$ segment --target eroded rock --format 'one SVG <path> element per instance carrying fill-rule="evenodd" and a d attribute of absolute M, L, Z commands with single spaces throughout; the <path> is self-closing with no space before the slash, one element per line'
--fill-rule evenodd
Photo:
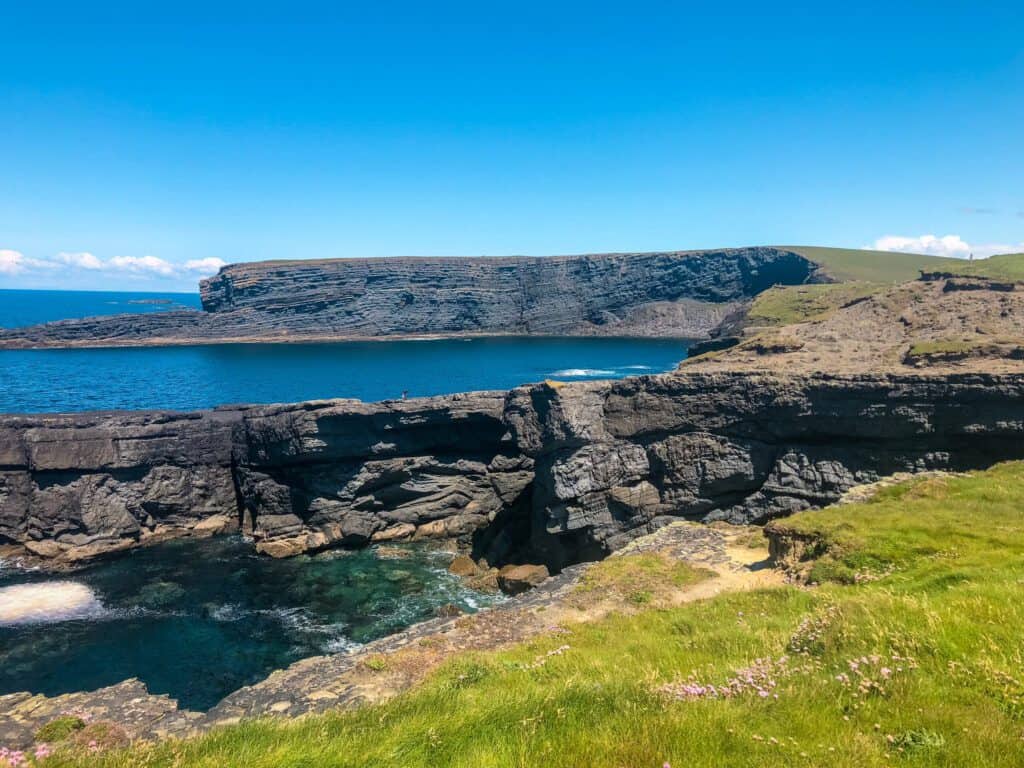
<path fill-rule="evenodd" d="M 547 566 L 532 564 L 524 564 L 522 565 L 510 565 L 500 569 L 497 575 L 498 584 L 502 591 L 511 595 L 519 594 L 537 586 L 551 576 Z"/>

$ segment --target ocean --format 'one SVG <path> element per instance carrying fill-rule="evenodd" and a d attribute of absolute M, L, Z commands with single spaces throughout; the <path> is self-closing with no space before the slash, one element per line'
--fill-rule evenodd
<path fill-rule="evenodd" d="M 106 315 L 163 311 L 170 309 L 201 309 L 199 294 L 187 293 L 116 292 L 0 289 L 0 328 L 9 328 L 67 319 Z"/>
<path fill-rule="evenodd" d="M 685 356 L 689 342 L 679 339 L 492 337 L 488 338 L 281 344 L 221 344 L 185 347 L 25 350 L 0 350 L 0 413 L 56 412 L 116 409 L 157 409 L 190 410 L 235 403 L 273 403 L 329 398 L 357 398 L 366 401 L 445 394 L 472 390 L 505 389 L 546 379 L 571 380 L 614 378 L 672 370 Z M 1 291 L 0 296 L 0 326 L 21 319 L 51 320 L 122 311 L 157 311 L 171 307 L 198 306 L 198 296 L 186 294 L 148 294 L 29 291 Z M 170 304 L 132 303 L 175 296 Z"/>

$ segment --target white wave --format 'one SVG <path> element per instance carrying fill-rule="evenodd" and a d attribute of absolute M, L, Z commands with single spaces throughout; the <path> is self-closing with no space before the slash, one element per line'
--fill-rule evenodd
<path fill-rule="evenodd" d="M 0 588 L 0 626 L 25 624 L 50 623 L 70 620 L 101 617 L 106 613 L 105 608 L 92 590 L 84 584 L 68 581 L 54 581 L 45 583 L 23 584 Z"/>
<path fill-rule="evenodd" d="M 217 607 L 210 612 L 210 617 L 216 621 L 225 622 L 232 622 L 240 620 L 251 612 L 235 604 L 225 604 Z"/>
<path fill-rule="evenodd" d="M 631 365 L 627 366 L 623 366 L 622 369 L 625 370 L 652 370 L 653 368 L 652 366 L 644 365 Z"/>
<path fill-rule="evenodd" d="M 555 371 L 549 375 L 555 377 L 578 377 L 601 376 L 611 376 L 615 375 L 616 371 L 612 369 L 598 369 L 572 368 Z"/>
<path fill-rule="evenodd" d="M 326 643 L 323 647 L 324 651 L 330 653 L 349 653 L 362 647 L 362 644 L 344 637 L 337 637 Z"/>

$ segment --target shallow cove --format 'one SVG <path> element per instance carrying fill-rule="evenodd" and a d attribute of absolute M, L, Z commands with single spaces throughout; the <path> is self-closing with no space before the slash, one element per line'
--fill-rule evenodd
<path fill-rule="evenodd" d="M 469 590 L 445 570 L 451 556 L 417 547 L 390 547 L 406 557 L 382 557 L 379 549 L 336 551 L 281 560 L 257 556 L 240 536 L 200 540 L 179 540 L 145 548 L 62 577 L 0 568 L 0 590 L 15 585 L 69 582 L 88 587 L 99 602 L 87 613 L 67 617 L 36 615 L 34 622 L 0 625 L 0 694 L 25 690 L 50 695 L 95 689 L 138 676 L 154 694 L 167 693 L 186 709 L 206 710 L 236 688 L 259 681 L 273 671 L 304 657 L 340 650 L 389 634 L 435 615 L 437 608 L 450 603 L 470 612 L 501 599 Z"/>

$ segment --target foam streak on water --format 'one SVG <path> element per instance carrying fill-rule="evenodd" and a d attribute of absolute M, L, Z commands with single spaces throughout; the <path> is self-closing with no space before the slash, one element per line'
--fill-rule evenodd
<path fill-rule="evenodd" d="M 103 606 L 92 590 L 86 585 L 68 581 L 55 581 L 44 583 L 18 585 L 0 588 L 0 626 L 13 626 L 23 624 L 51 623 L 76 619 L 94 618 L 104 614 Z"/>

